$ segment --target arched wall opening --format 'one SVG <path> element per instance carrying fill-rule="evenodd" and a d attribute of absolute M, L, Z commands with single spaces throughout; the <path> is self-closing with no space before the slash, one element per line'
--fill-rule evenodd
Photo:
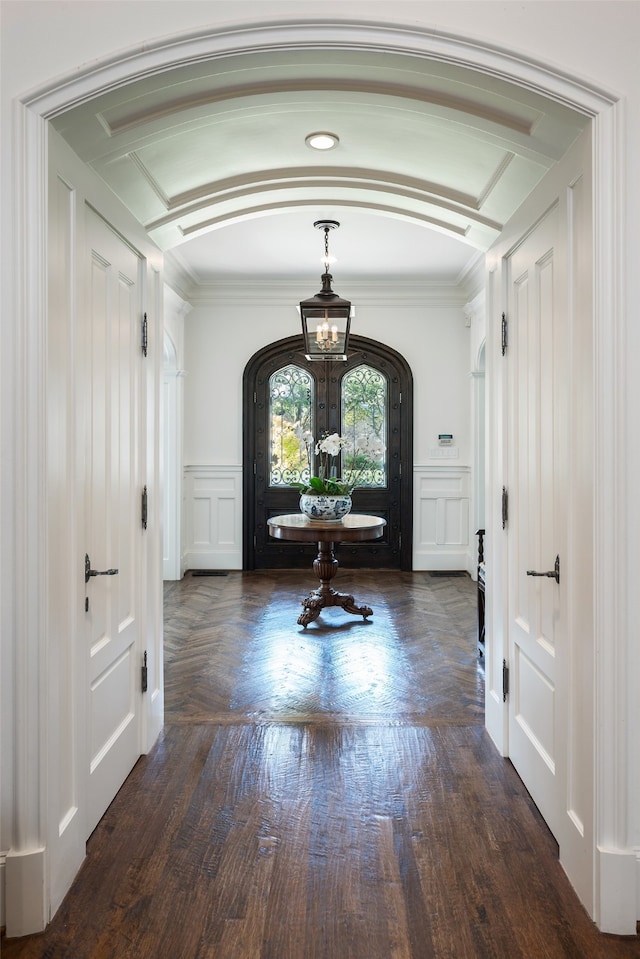
<path fill-rule="evenodd" d="M 561 68 L 554 70 L 495 47 L 442 33 L 368 24 L 318 22 L 258 26 L 150 43 L 146 48 L 90 67 L 24 98 L 15 108 L 15 196 L 18 213 L 12 266 L 15 288 L 8 313 L 15 319 L 14 393 L 19 411 L 13 439 L 16 525 L 9 548 L 14 557 L 10 586 L 13 597 L 11 634 L 21 638 L 13 660 L 12 682 L 21 714 L 36 717 L 16 731 L 12 761 L 16 783 L 13 846 L 17 860 L 22 852 L 46 846 L 46 744 L 42 732 L 43 703 L 48 699 L 45 662 L 47 630 L 43 605 L 31 603 L 27 583 L 46 582 L 47 574 L 39 531 L 46 527 L 46 399 L 45 356 L 47 327 L 46 224 L 47 120 L 115 85 L 163 72 L 191 59 L 239 54 L 248 49 L 268 51 L 292 44 L 301 49 L 335 45 L 344 48 L 410 52 L 417 57 L 444 59 L 468 69 L 502 77 L 571 106 L 593 119 L 594 150 L 595 264 L 595 470 L 596 508 L 594 517 L 596 617 L 596 635 L 612 634 L 609 655 L 596 669 L 597 701 L 602 707 L 616 690 L 616 708 L 603 707 L 598 718 L 599 848 L 611 851 L 598 921 L 607 929 L 614 921 L 628 931 L 632 916 L 611 919 L 607 912 L 619 875 L 613 850 L 627 848 L 627 754 L 619 748 L 628 715 L 626 671 L 628 637 L 623 617 L 626 606 L 626 584 L 624 575 L 626 498 L 615 473 L 623 443 L 618 411 L 624 406 L 624 383 L 618 372 L 624 334 L 622 305 L 617 292 L 621 284 L 620 230 L 623 190 L 620 107 L 615 97 L 566 76 Z M 45 902 L 35 893 L 31 915 L 46 914 Z M 47 884 L 36 868 L 28 873 L 41 886 Z M 487 526 L 497 523 L 490 504 Z M 488 472 L 495 486 L 496 459 Z M 611 517 L 610 502 L 618 503 L 617 513 Z"/>

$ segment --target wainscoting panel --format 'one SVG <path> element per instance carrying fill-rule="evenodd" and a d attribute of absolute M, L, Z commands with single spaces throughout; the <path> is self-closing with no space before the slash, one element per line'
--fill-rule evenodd
<path fill-rule="evenodd" d="M 242 569 L 242 468 L 233 466 L 186 466 L 184 478 L 185 512 L 185 539 L 182 564 L 183 569 Z"/>
<path fill-rule="evenodd" d="M 414 570 L 472 570 L 475 563 L 475 545 L 470 538 L 470 467 L 423 466 L 414 468 L 414 543 L 413 564 Z"/>

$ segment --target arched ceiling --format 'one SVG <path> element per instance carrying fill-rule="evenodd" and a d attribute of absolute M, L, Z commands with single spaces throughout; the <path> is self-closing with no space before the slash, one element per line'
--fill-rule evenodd
<path fill-rule="evenodd" d="M 492 243 L 504 224 L 546 172 L 565 153 L 587 121 L 575 111 L 498 78 L 448 64 L 395 53 L 308 49 L 238 55 L 196 62 L 114 89 L 65 113 L 53 122 L 60 133 L 134 214 L 160 248 L 171 251 L 196 284 L 246 276 L 285 278 L 313 275 L 320 267 L 322 236 L 312 229 L 315 219 L 338 219 L 343 226 L 329 238 L 339 277 L 396 277 L 457 282 Z M 309 148 L 304 139 L 318 129 L 338 135 L 339 146 L 322 154 Z"/>

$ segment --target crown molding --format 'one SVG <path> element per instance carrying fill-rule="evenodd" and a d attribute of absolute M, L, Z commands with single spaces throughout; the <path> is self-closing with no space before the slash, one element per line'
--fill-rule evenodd
<path fill-rule="evenodd" d="M 447 307 L 462 308 L 468 300 L 467 290 L 457 284 L 439 281 L 426 281 L 415 278 L 401 279 L 397 277 L 383 278 L 377 277 L 373 280 L 365 279 L 344 283 L 346 296 L 353 302 L 355 312 L 362 306 L 372 307 L 398 302 L 408 307 Z M 227 279 L 193 286 L 184 292 L 184 296 L 193 307 L 199 306 L 261 302 L 276 305 L 295 306 L 310 293 L 309 284 L 303 285 L 300 281 L 254 277 Z"/>
<path fill-rule="evenodd" d="M 198 285 L 195 277 L 186 267 L 181 258 L 176 257 L 173 251 L 166 251 L 164 254 L 164 264 L 163 277 L 165 285 L 171 289 L 181 300 L 191 303 L 191 292 L 196 289 Z"/>

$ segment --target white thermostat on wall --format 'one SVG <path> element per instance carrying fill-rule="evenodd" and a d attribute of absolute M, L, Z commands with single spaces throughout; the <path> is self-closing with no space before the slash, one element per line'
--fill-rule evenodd
<path fill-rule="evenodd" d="M 442 434 L 438 434 L 438 440 L 440 446 L 451 446 L 453 443 L 453 434 L 444 433 Z"/>

